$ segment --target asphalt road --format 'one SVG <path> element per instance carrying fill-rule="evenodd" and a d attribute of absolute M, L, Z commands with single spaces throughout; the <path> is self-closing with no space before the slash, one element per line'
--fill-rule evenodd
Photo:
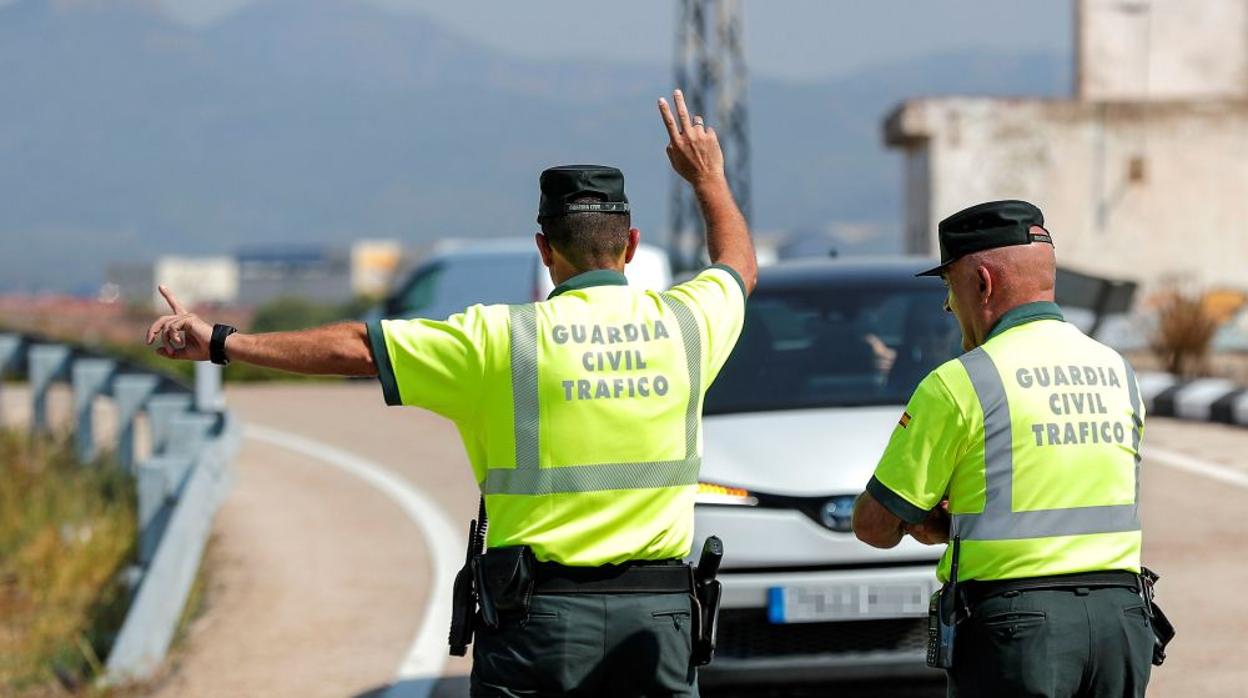
<path fill-rule="evenodd" d="M 162 695 L 222 695 L 381 696 L 405 665 L 411 667 L 426 608 L 436 589 L 435 551 L 410 511 L 359 476 L 321 459 L 250 438 L 239 461 L 239 484 L 216 520 L 215 576 L 204 616 L 192 627 L 186 646 L 157 690 Z M 1248 429 L 1152 419 L 1146 428 L 1142 493 L 1146 564 L 1162 573 L 1158 599 L 1179 629 L 1166 665 L 1154 672 L 1150 696 L 1241 696 L 1248 682 L 1248 664 L 1239 659 L 1248 633 L 1248 595 L 1239 590 L 1248 575 L 1248 553 L 1243 515 L 1248 507 Z M 231 388 L 228 400 L 247 423 L 313 439 L 380 468 L 396 479 L 392 486 L 414 488 L 436 502 L 452 522 L 466 522 L 475 512 L 477 495 L 454 427 L 419 410 L 385 408 L 375 384 L 359 382 Z M 940 685 L 875 683 L 831 686 L 737 687 L 714 696 L 943 696 Z M 445 678 L 432 685 L 418 681 L 403 682 L 401 695 L 466 696 L 466 661 L 452 660 L 439 669 Z"/>

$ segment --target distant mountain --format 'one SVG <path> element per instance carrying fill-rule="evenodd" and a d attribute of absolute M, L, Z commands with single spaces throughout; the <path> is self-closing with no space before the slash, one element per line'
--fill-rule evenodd
<path fill-rule="evenodd" d="M 638 225 L 654 239 L 662 238 L 670 180 L 653 100 L 671 86 L 665 55 L 649 66 L 521 59 L 472 43 L 418 16 L 390 14 L 372 5 L 336 0 L 272 0 L 254 3 L 223 22 L 197 30 L 169 21 L 143 0 L 96 2 L 21 0 L 0 11 L 0 289 L 75 289 L 99 283 L 106 262 L 152 258 L 159 254 L 221 252 L 254 243 L 335 243 L 359 236 L 393 236 L 413 243 L 447 235 L 526 235 L 534 229 L 537 172 L 547 165 L 573 161 L 610 162 L 625 169 Z M 1062 94 L 1070 83 L 1066 61 L 1047 55 L 1008 56 L 967 52 L 906 61 L 811 85 L 755 80 L 751 86 L 755 228 L 824 231 L 837 222 L 881 230 L 865 247 L 895 250 L 900 218 L 901 164 L 881 146 L 879 120 L 907 95 L 947 93 Z"/>

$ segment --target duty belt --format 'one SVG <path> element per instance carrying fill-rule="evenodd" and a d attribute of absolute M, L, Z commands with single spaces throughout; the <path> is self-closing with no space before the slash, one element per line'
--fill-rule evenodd
<path fill-rule="evenodd" d="M 985 599 L 1013 592 L 1044 590 L 1085 589 L 1111 587 L 1120 587 L 1129 588 L 1138 592 L 1140 585 L 1139 576 L 1131 572 L 1118 570 L 1000 580 L 979 581 L 969 580 L 961 584 L 966 602 L 973 605 Z"/>
<path fill-rule="evenodd" d="M 533 593 L 540 595 L 587 593 L 690 593 L 693 588 L 693 567 L 678 560 L 659 561 L 642 561 L 596 567 L 573 567 L 547 562 L 538 563 L 535 568 Z"/>

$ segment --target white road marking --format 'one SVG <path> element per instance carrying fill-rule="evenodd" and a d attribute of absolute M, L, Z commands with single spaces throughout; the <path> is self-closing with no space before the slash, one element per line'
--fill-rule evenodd
<path fill-rule="evenodd" d="M 420 627 L 399 668 L 394 682 L 385 695 L 390 698 L 427 698 L 442 674 L 447 658 L 446 634 L 451 614 L 451 593 L 455 575 L 462 562 L 463 551 L 462 534 L 437 503 L 380 464 L 327 444 L 296 434 L 247 422 L 245 429 L 246 437 L 280 447 L 329 464 L 363 480 L 392 499 L 424 533 L 431 560 L 430 595 Z"/>
<path fill-rule="evenodd" d="M 1149 446 L 1145 444 L 1142 448 L 1145 461 L 1152 460 L 1171 467 L 1196 474 L 1228 484 L 1248 489 L 1248 473 L 1221 465 L 1214 464 L 1192 456 L 1174 451 Z"/>

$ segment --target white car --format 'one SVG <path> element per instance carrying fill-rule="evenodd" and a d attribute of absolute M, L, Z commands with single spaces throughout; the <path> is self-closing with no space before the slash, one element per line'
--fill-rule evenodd
<path fill-rule="evenodd" d="M 420 317 L 441 319 L 462 311 L 472 304 L 525 303 L 546 299 L 554 287 L 532 239 L 506 239 L 460 240 L 443 241 L 434 252 L 407 274 L 386 299 L 379 311 L 371 317 L 402 318 Z M 641 244 L 624 271 L 631 286 L 647 289 L 663 290 L 671 285 L 670 259 L 665 251 L 652 245 Z"/>
<path fill-rule="evenodd" d="M 858 541 L 849 528 L 853 503 L 867 483 L 915 385 L 929 370 L 960 353 L 960 334 L 953 316 L 943 312 L 945 289 L 938 279 L 913 277 L 931 261 L 901 258 L 871 261 L 829 260 L 783 263 L 761 269 L 758 287 L 747 306 L 744 330 L 735 351 L 707 394 L 704 412 L 704 454 L 696 513 L 695 558 L 706 536 L 719 535 L 726 549 L 719 577 L 725 587 L 714 663 L 700 671 L 703 684 L 788 682 L 904 676 L 942 676 L 924 665 L 926 617 L 930 594 L 937 588 L 934 566 L 943 547 L 926 547 L 908 538 L 891 550 L 874 549 Z"/>

